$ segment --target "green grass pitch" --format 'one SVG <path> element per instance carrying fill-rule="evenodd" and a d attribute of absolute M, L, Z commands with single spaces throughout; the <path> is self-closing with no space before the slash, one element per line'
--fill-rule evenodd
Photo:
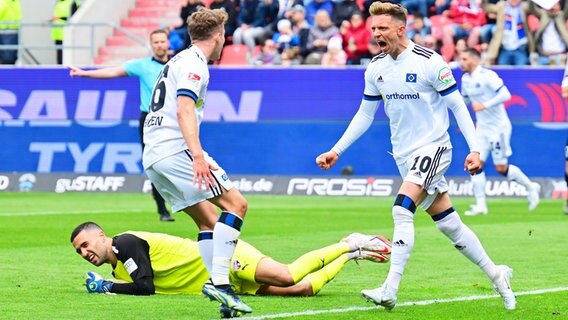
<path fill-rule="evenodd" d="M 514 269 L 513 289 L 519 293 L 517 310 L 506 312 L 499 297 L 485 297 L 494 295 L 489 281 L 482 272 L 463 257 L 435 227 L 430 218 L 419 208 L 415 218 L 416 243 L 398 294 L 399 305 L 391 312 L 375 308 L 359 296 L 360 289 L 376 287 L 386 276 L 389 264 L 376 264 L 366 261 L 348 263 L 342 272 L 315 297 L 294 298 L 246 296 L 242 297 L 255 311 L 245 318 L 264 319 L 280 318 L 301 319 L 568 319 L 568 216 L 562 213 L 562 203 L 558 200 L 543 200 L 535 212 L 528 212 L 525 199 L 489 199 L 490 214 L 485 216 L 462 218 L 479 236 L 487 251 L 496 263 L 506 263 Z M 176 223 L 159 223 L 150 194 L 94 194 L 0 193 L 0 319 L 218 319 L 218 306 L 199 295 L 157 295 L 145 297 L 87 294 L 84 287 L 85 272 L 91 269 L 110 279 L 110 265 L 96 268 L 78 256 L 69 242 L 70 231 L 79 223 L 89 220 L 99 223 L 110 235 L 127 230 L 143 230 L 196 238 L 197 229 L 188 217 L 181 213 L 175 214 Z M 265 253 L 287 264 L 307 251 L 335 242 L 351 232 L 378 233 L 392 237 L 391 198 L 248 196 L 249 208 L 241 236 Z M 462 213 L 473 199 L 456 198 L 453 204 Z M 409 305 L 409 302 L 442 300 L 426 305 Z M 454 299 L 481 296 L 467 301 Z M 550 288 L 559 291 L 539 293 Z"/>

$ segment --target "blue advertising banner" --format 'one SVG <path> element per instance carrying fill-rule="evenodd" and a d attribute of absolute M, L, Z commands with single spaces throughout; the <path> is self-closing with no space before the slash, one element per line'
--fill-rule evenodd
<path fill-rule="evenodd" d="M 211 68 L 211 79 L 206 104 L 205 121 L 212 122 L 301 121 L 349 121 L 356 111 L 361 100 L 364 86 L 362 69 L 229 69 Z M 83 122 L 93 120 L 106 120 L 110 121 L 138 119 L 139 93 L 137 78 L 127 78 L 103 80 L 69 77 L 67 69 L 0 69 L 0 121 L 5 120 L 75 120 Z M 554 123 L 568 122 L 568 102 L 561 98 L 560 84 L 563 70 L 555 69 L 497 69 L 514 97 L 506 104 L 511 121 Z M 381 108 L 376 117 L 379 121 L 387 119 Z M 459 82 L 461 75 L 459 70 L 454 70 L 455 75 Z"/>
<path fill-rule="evenodd" d="M 342 167 L 352 165 L 356 174 L 397 176 L 398 172 L 390 155 L 389 129 L 382 107 L 377 115 L 376 122 L 363 137 L 342 156 L 338 165 L 329 172 L 320 171 L 314 164 L 315 157 L 332 146 L 342 133 L 358 107 L 364 87 L 362 69 L 214 69 L 206 103 L 205 118 L 201 131 L 203 147 L 231 174 L 306 175 L 339 174 Z M 137 131 L 139 98 L 137 78 L 126 78 L 111 80 L 71 79 L 66 69 L 15 69 L 0 69 L 0 138 L 3 143 L 0 153 L 0 172 L 128 173 L 142 174 L 140 145 Z M 521 167 L 530 176 L 557 177 L 563 174 L 564 148 L 568 125 L 568 104 L 560 95 L 561 70 L 508 70 L 499 70 L 514 97 L 506 106 L 514 125 L 512 143 L 514 154 L 510 161 Z M 454 145 L 454 160 L 448 175 L 463 175 L 462 165 L 467 149 L 463 137 L 453 124 L 450 131 Z M 490 167 L 487 174 L 496 175 Z"/>

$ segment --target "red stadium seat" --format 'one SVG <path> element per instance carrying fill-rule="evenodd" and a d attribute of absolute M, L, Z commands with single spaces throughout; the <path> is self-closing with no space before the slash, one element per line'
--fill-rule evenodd
<path fill-rule="evenodd" d="M 452 20 L 447 17 L 444 15 L 434 15 L 429 18 L 429 19 L 431 23 L 431 32 L 434 37 L 439 40 L 441 40 L 443 35 L 443 28 L 447 25 L 452 24 Z"/>
<path fill-rule="evenodd" d="M 236 44 L 231 44 L 225 46 L 222 52 L 221 59 L 220 57 L 219 65 L 248 65 L 249 63 L 248 59 L 249 55 L 248 47 L 246 45 Z"/>

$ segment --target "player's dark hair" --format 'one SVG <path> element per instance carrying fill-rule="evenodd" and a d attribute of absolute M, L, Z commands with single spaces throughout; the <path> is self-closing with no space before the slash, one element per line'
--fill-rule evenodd
<path fill-rule="evenodd" d="M 191 40 L 208 40 L 224 25 L 228 18 L 227 14 L 224 10 L 216 9 L 201 8 L 190 15 L 187 21 L 188 23 L 188 30 Z"/>
<path fill-rule="evenodd" d="M 481 54 L 480 53 L 477 49 L 473 48 L 468 48 L 462 51 L 463 52 L 468 53 L 470 55 L 475 57 L 479 59 L 481 58 Z"/>
<path fill-rule="evenodd" d="M 97 224 L 93 222 L 90 221 L 79 224 L 73 231 L 72 231 L 70 239 L 70 242 L 74 242 L 73 241 L 81 231 L 89 229 L 95 229 L 102 230 L 102 228 Z"/>
<path fill-rule="evenodd" d="M 383 2 L 377 1 L 373 2 L 369 9 L 370 16 L 385 15 L 389 15 L 394 18 L 402 22 L 406 25 L 408 13 L 407 9 L 400 5 L 388 2 Z"/>
<path fill-rule="evenodd" d="M 168 36 L 168 31 L 167 31 L 164 29 L 157 29 L 153 31 L 150 34 L 150 40 L 151 40 L 153 35 L 158 34 L 162 34 L 166 35 L 167 38 Z"/>

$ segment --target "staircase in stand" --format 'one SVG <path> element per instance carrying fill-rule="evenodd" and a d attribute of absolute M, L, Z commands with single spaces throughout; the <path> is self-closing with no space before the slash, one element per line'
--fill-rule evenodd
<path fill-rule="evenodd" d="M 160 28 L 164 28 L 181 25 L 181 20 L 179 16 L 183 2 L 180 0 L 137 0 L 135 8 L 131 9 L 126 17 L 121 20 L 121 27 L 131 34 L 136 36 L 143 41 L 144 45 L 132 39 L 126 34 L 117 29 L 114 30 L 113 34 L 106 42 L 106 46 L 100 48 L 97 55 L 94 60 L 95 65 L 104 65 L 111 66 L 120 65 L 130 59 L 148 56 L 149 36 L 152 31 Z"/>

